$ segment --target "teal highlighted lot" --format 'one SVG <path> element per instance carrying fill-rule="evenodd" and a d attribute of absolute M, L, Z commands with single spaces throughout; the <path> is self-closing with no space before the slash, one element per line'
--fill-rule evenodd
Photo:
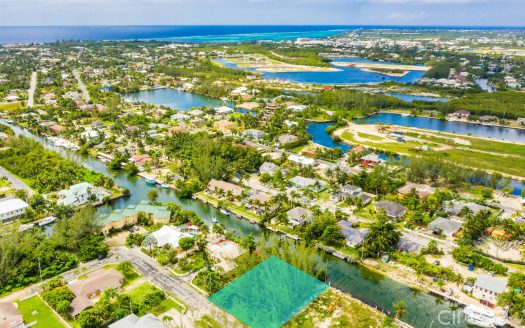
<path fill-rule="evenodd" d="M 327 289 L 328 285 L 281 260 L 276 257 L 272 256 L 239 278 L 209 297 L 210 301 L 246 324 L 254 328 L 270 328 L 279 327 L 284 324 L 314 300 Z"/>

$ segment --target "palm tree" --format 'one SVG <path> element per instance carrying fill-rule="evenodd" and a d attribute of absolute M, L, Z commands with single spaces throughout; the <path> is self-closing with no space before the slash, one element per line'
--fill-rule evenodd
<path fill-rule="evenodd" d="M 405 302 L 402 300 L 399 301 L 393 304 L 393 306 L 396 312 L 395 314 L 395 318 L 398 319 L 402 318 L 403 316 L 407 314 L 407 310 Z"/>

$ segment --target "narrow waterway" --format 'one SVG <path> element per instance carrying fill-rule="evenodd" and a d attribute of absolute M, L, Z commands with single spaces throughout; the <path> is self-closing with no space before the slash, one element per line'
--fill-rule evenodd
<path fill-rule="evenodd" d="M 403 319 L 415 327 L 451 327 L 458 328 L 469 327 L 464 321 L 447 324 L 452 317 L 452 311 L 447 303 L 426 293 L 415 289 L 361 266 L 349 263 L 330 256 L 328 263 L 328 283 L 332 286 L 350 294 L 366 303 L 387 311 L 394 312 L 392 304 L 400 300 L 405 302 L 408 312 Z M 4 124 L 10 126 L 16 134 L 25 136 L 38 141 L 46 148 L 57 152 L 69 159 L 88 168 L 114 178 L 121 187 L 129 189 L 131 196 L 127 198 L 123 198 L 100 208 L 100 212 L 107 212 L 115 208 L 121 208 L 131 204 L 136 204 L 142 200 L 147 199 L 147 192 L 154 188 L 159 192 L 159 202 L 176 202 L 184 209 L 193 211 L 209 224 L 211 224 L 211 219 L 214 215 L 219 222 L 243 235 L 251 233 L 255 236 L 261 236 L 264 230 L 258 226 L 233 216 L 226 216 L 210 206 L 196 200 L 178 198 L 173 191 L 156 186 L 151 186 L 145 183 L 143 179 L 122 174 L 114 175 L 108 171 L 105 164 L 95 158 L 84 156 L 72 151 L 56 147 L 45 138 L 35 135 L 27 130 L 0 120 L 0 124 Z M 441 320 L 437 320 L 441 313 Z"/>
<path fill-rule="evenodd" d="M 525 129 L 518 129 L 506 127 L 491 126 L 465 122 L 450 121 L 427 117 L 411 116 L 404 116 L 394 113 L 381 113 L 354 120 L 355 123 L 362 124 L 371 124 L 380 123 L 411 127 L 444 132 L 461 134 L 487 138 L 491 138 L 495 140 L 502 140 L 514 142 L 520 142 L 525 143 Z"/>

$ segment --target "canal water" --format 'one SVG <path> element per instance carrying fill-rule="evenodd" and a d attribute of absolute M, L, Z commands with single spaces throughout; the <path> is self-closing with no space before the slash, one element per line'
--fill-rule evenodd
<path fill-rule="evenodd" d="M 391 113 L 380 113 L 363 118 L 354 120 L 355 123 L 362 124 L 371 124 L 380 123 L 411 127 L 431 130 L 444 132 L 455 133 L 502 140 L 514 142 L 521 142 L 525 143 L 525 129 L 517 129 L 505 127 L 490 126 L 464 122 L 450 121 L 426 117 L 408 116 L 403 116 L 399 114 Z"/>
<path fill-rule="evenodd" d="M 328 283 L 332 286 L 350 294 L 354 297 L 379 308 L 394 313 L 392 304 L 401 300 L 405 302 L 409 313 L 402 319 L 415 327 L 445 327 L 462 328 L 469 326 L 463 322 L 451 325 L 439 323 L 438 317 L 442 312 L 450 319 L 451 311 L 449 305 L 425 292 L 419 291 L 359 265 L 351 264 L 331 256 L 327 266 L 328 272 Z M 0 124 L 4 124 L 10 126 L 16 134 L 25 136 L 38 141 L 46 148 L 57 152 L 69 159 L 88 168 L 114 178 L 121 187 L 129 189 L 131 196 L 127 198 L 123 198 L 101 208 L 100 212 L 107 212 L 116 208 L 122 208 L 130 204 L 136 204 L 142 200 L 147 199 L 147 192 L 152 189 L 156 189 L 159 194 L 158 202 L 176 202 L 184 209 L 193 211 L 203 219 L 206 223 L 211 224 L 211 219 L 215 216 L 220 223 L 224 224 L 227 229 L 232 229 L 243 235 L 251 233 L 255 236 L 262 236 L 263 230 L 259 226 L 233 216 L 227 216 L 210 206 L 196 200 L 178 198 L 173 191 L 156 186 L 147 185 L 142 178 L 128 176 L 123 173 L 115 176 L 110 173 L 103 162 L 91 157 L 82 155 L 72 151 L 56 147 L 51 142 L 44 138 L 33 134 L 27 130 L 0 120 Z"/>
<path fill-rule="evenodd" d="M 371 84 L 391 81 L 405 83 L 411 83 L 419 81 L 423 76 L 425 72 L 419 71 L 409 71 L 409 73 L 402 77 L 388 76 L 388 75 L 371 72 L 367 72 L 359 68 L 340 66 L 333 66 L 340 71 L 332 72 L 290 72 L 262 73 L 263 78 L 268 79 L 272 79 L 287 80 L 292 82 L 336 85 L 339 84 Z M 350 63 L 365 62 L 387 64 L 398 64 L 400 63 L 380 62 L 362 58 L 337 58 L 333 61 Z M 251 69 L 241 68 L 237 65 L 222 58 L 215 58 L 216 62 L 230 68 L 242 69 L 255 72 L 255 69 Z"/>
<path fill-rule="evenodd" d="M 336 143 L 331 135 L 326 132 L 326 128 L 330 127 L 333 124 L 330 122 L 309 122 L 307 125 L 307 131 L 312 137 L 312 141 L 315 143 L 328 148 L 340 148 L 343 154 L 347 153 L 353 147 L 345 143 Z"/>
<path fill-rule="evenodd" d="M 158 88 L 160 89 L 145 90 L 126 94 L 123 96 L 126 101 L 133 102 L 143 102 L 149 104 L 168 107 L 176 110 L 187 111 L 195 107 L 196 108 L 203 106 L 217 107 L 223 105 L 233 108 L 235 103 L 211 97 L 200 95 L 171 88 Z"/>

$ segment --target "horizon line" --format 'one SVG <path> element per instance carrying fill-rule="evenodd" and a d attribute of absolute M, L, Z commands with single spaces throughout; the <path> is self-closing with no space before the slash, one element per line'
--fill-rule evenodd
<path fill-rule="evenodd" d="M 443 25 L 439 24 L 425 25 L 418 24 L 412 25 L 398 25 L 376 24 L 307 24 L 85 24 L 71 25 L 68 24 L 64 25 L 0 25 L 0 28 L 43 27 L 135 27 L 139 26 L 144 27 L 170 27 L 213 26 L 234 26 L 241 27 L 246 26 L 277 27 L 281 26 L 296 27 L 312 26 L 319 27 L 397 27 L 422 27 L 459 28 L 525 28 L 525 25 Z"/>

